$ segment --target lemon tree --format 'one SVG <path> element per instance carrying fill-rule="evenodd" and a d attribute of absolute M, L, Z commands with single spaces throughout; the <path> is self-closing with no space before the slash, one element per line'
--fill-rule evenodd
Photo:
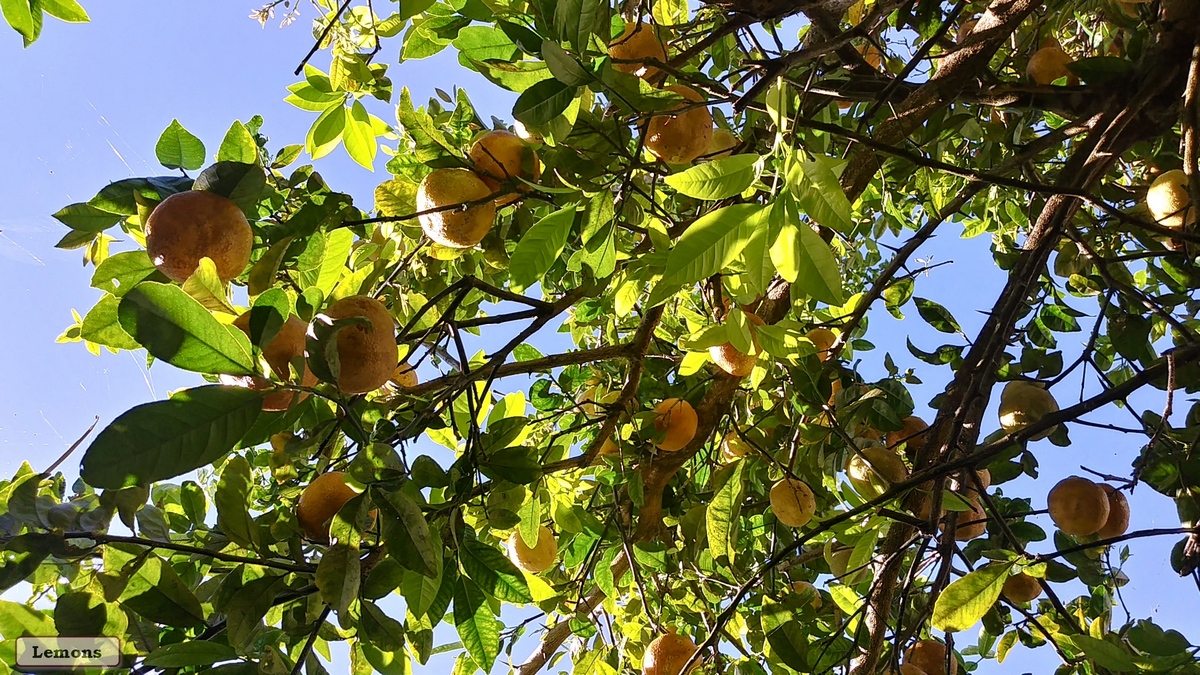
<path fill-rule="evenodd" d="M 155 365 L 198 373 L 196 386 L 132 408 L 74 447 L 80 481 L 27 464 L 0 485 L 0 588 L 30 590 L 28 603 L 0 600 L 0 673 L 21 635 L 121 635 L 132 672 L 327 673 L 333 642 L 345 643 L 352 673 L 408 673 L 439 653 L 455 653 L 454 671 L 613 673 L 950 673 L 1005 659 L 1017 647 L 1041 650 L 1061 673 L 1200 672 L 1196 648 L 1179 631 L 1119 612 L 1124 561 L 1145 537 L 1175 537 L 1170 566 L 1199 580 L 1200 411 L 1187 400 L 1200 387 L 1196 199 L 1200 194 L 1200 7 L 1192 0 L 1055 0 L 719 2 L 568 0 L 317 0 L 316 40 L 283 101 L 314 115 L 306 138 L 268 140 L 268 120 L 235 121 L 223 139 L 200 139 L 173 121 L 154 148 L 164 175 L 120 179 L 54 214 L 65 228 L 60 249 L 82 249 L 100 299 L 61 338 L 100 352 L 136 351 Z M 1124 470 L 1058 493 L 1048 515 L 1007 483 L 1039 472 L 1038 458 L 1070 446 L 1072 431 L 1086 425 L 1110 434 Z M 444 51 L 516 99 L 510 117 L 482 119 L 466 90 L 451 86 L 423 104 L 388 76 L 390 55 L 414 62 Z M 960 321 L 946 306 L 962 289 L 939 284 L 928 255 L 936 237 L 965 237 L 1006 276 L 980 320 Z M 147 244 L 147 225 L 170 199 L 241 211 L 254 236 L 235 256 L 181 212 L 171 218 L 190 250 L 183 273 Z M 386 169 L 369 203 L 357 202 L 320 174 L 320 158 L 340 149 L 366 169 Z M 30 43 L 44 15 L 82 22 L 87 14 L 68 0 L 2 0 L 5 19 Z M 1176 506 L 1181 522 L 1146 530 L 1122 493 L 1144 486 Z M 306 486 L 337 483 L 328 500 L 297 515 Z M 909 392 L 924 376 L 949 383 L 927 406 Z M 902 370 L 877 344 L 892 341 L 918 366 Z M 281 3 L 254 11 L 265 23 Z"/>

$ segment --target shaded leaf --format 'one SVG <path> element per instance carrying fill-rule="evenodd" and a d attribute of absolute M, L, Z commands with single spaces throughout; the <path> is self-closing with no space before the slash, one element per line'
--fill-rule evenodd
<path fill-rule="evenodd" d="M 237 328 L 219 323 L 207 309 L 178 286 L 154 282 L 143 282 L 120 298 L 118 313 L 121 327 L 152 355 L 182 369 L 200 373 L 245 375 L 258 372 L 248 338 Z"/>
<path fill-rule="evenodd" d="M 91 486 L 108 489 L 148 484 L 180 475 L 209 464 L 233 448 L 261 413 L 261 394 L 245 388 L 215 385 L 177 391 L 170 399 L 137 406 L 122 414 L 102 431 L 90 445 L 82 460 L 81 476 Z"/>

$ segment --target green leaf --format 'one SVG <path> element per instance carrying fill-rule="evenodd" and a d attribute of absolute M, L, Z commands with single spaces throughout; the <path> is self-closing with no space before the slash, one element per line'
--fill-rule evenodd
<path fill-rule="evenodd" d="M 341 142 L 347 116 L 341 105 L 329 107 L 316 119 L 306 135 L 305 148 L 314 160 L 329 154 Z"/>
<path fill-rule="evenodd" d="M 553 25 L 557 30 L 560 40 L 567 42 L 580 52 L 588 48 L 590 37 L 607 19 L 606 15 L 607 5 L 596 0 L 559 0 L 553 4 Z"/>
<path fill-rule="evenodd" d="M 155 281 L 168 281 L 164 274 L 159 273 L 144 249 L 139 249 L 110 255 L 96 269 L 91 279 L 91 286 L 116 296 L 121 297 L 140 282 L 149 279 Z"/>
<path fill-rule="evenodd" d="M 396 620 L 389 616 L 374 603 L 365 601 L 362 605 L 361 625 L 365 638 L 374 647 L 384 652 L 392 653 L 402 650 L 405 642 L 405 634 L 404 627 Z"/>
<path fill-rule="evenodd" d="M 184 292 L 198 302 L 206 309 L 212 312 L 223 312 L 231 315 L 236 313 L 228 298 L 226 283 L 221 280 L 214 261 L 207 257 L 202 257 L 193 274 L 181 285 Z"/>
<path fill-rule="evenodd" d="M 415 202 L 417 190 L 417 184 L 402 178 L 394 178 L 377 185 L 374 191 L 375 208 L 382 216 L 390 216 L 409 215 L 416 211 Z"/>
<path fill-rule="evenodd" d="M 485 596 L 472 580 L 464 576 L 460 576 L 454 588 L 453 601 L 453 618 L 456 630 L 467 653 L 486 672 L 490 672 L 499 651 L 500 643 L 499 636 L 500 624 L 494 616 Z"/>
<path fill-rule="evenodd" d="M 297 159 L 304 148 L 302 144 L 289 144 L 280 149 L 277 153 L 275 158 L 271 163 L 271 168 L 280 169 L 290 165 Z"/>
<path fill-rule="evenodd" d="M 575 88 L 553 79 L 547 79 L 532 85 L 521 94 L 514 105 L 513 112 L 514 117 L 526 125 L 534 127 L 543 126 L 564 112 L 575 97 Z"/>
<path fill-rule="evenodd" d="M 122 220 L 121 215 L 112 213 L 87 203 L 76 203 L 67 206 L 54 213 L 53 217 L 74 230 L 79 232 L 92 233 L 100 232 L 116 224 Z"/>
<path fill-rule="evenodd" d="M 903 320 L 904 316 L 900 309 L 905 304 L 913 297 L 915 285 L 911 278 L 903 278 L 892 283 L 884 290 L 883 296 L 887 310 L 899 320 Z"/>
<path fill-rule="evenodd" d="M 976 570 L 948 585 L 937 599 L 933 610 L 932 623 L 933 627 L 939 630 L 957 632 L 967 630 L 977 623 L 997 601 L 1011 567 L 1011 563 L 994 563 Z"/>
<path fill-rule="evenodd" d="M 565 246 L 575 220 L 576 210 L 573 205 L 554 212 L 542 218 L 527 231 L 518 244 L 509 261 L 512 289 L 518 293 L 542 278 L 561 254 Z"/>
<path fill-rule="evenodd" d="M 739 194 L 749 187 L 758 175 L 754 167 L 760 160 L 759 155 L 743 154 L 716 160 L 691 167 L 686 170 L 666 177 L 665 182 L 682 194 L 698 199 L 709 200 L 720 200 Z"/>
<path fill-rule="evenodd" d="M 37 38 L 34 21 L 29 0 L 0 0 L 0 9 L 9 25 L 30 42 Z"/>
<path fill-rule="evenodd" d="M 118 307 L 121 299 L 107 293 L 86 315 L 80 329 L 80 337 L 90 342 L 119 350 L 136 350 L 141 347 L 120 325 L 118 317 Z"/>
<path fill-rule="evenodd" d="M 248 338 L 236 327 L 221 324 L 206 308 L 175 285 L 144 281 L 121 298 L 118 311 L 121 327 L 152 355 L 182 369 L 200 373 L 243 375 L 257 373 L 257 368 Z"/>
<path fill-rule="evenodd" d="M 381 510 L 384 540 L 390 554 L 405 566 L 427 577 L 436 577 L 440 570 L 439 557 L 432 544 L 428 524 L 419 506 L 410 497 L 399 491 L 373 492 L 374 496 L 383 498 L 373 500 Z"/>
<path fill-rule="evenodd" d="M 837 173 L 844 165 L 846 161 L 824 156 L 816 156 L 810 161 L 798 162 L 788 177 L 789 187 L 802 212 L 823 226 L 842 232 L 849 232 L 851 225 L 851 206 L 840 185 Z"/>
<path fill-rule="evenodd" d="M 44 15 L 41 6 L 41 0 L 29 0 L 30 10 L 30 17 L 33 23 L 32 34 L 27 36 L 23 35 L 23 45 L 26 49 L 37 40 L 41 33 L 44 26 Z"/>
<path fill-rule="evenodd" d="M 923 298 L 917 297 L 914 299 L 919 315 L 930 325 L 937 330 L 944 333 L 962 333 L 962 328 L 948 310 L 937 302 Z"/>
<path fill-rule="evenodd" d="M 209 166 L 197 176 L 192 189 L 210 191 L 230 199 L 253 221 L 257 216 L 257 205 L 266 184 L 266 176 L 262 166 L 256 163 L 246 163 L 227 161 L 222 161 Z"/>
<path fill-rule="evenodd" d="M 150 653 L 143 661 L 143 665 L 158 668 L 182 668 L 192 666 L 206 666 L 225 661 L 236 659 L 237 655 L 233 648 L 227 645 L 207 640 L 196 640 L 162 646 Z"/>
<path fill-rule="evenodd" d="M 774 221 L 768 218 L 768 226 L 758 228 L 747 243 L 739 259 L 745 270 L 744 280 L 753 293 L 765 295 L 776 272 L 774 263 L 771 258 L 770 248 L 773 243 L 771 236 L 774 225 Z M 773 216 L 774 207 L 770 207 Z"/>
<path fill-rule="evenodd" d="M 1128 650 L 1109 641 L 1085 635 L 1060 636 L 1060 638 L 1065 639 L 1083 651 L 1090 661 L 1096 665 L 1108 670 L 1118 672 L 1145 672 L 1134 660 Z"/>
<path fill-rule="evenodd" d="M 573 87 L 584 86 L 595 80 L 594 75 L 580 64 L 576 59 L 555 42 L 546 39 L 542 44 L 541 54 L 553 76 L 560 82 Z"/>
<path fill-rule="evenodd" d="M 805 224 L 796 228 L 799 233 L 803 253 L 798 260 L 798 272 L 796 285 L 809 296 L 834 306 L 840 306 L 845 302 L 839 266 L 830 246 L 814 231 Z"/>
<path fill-rule="evenodd" d="M 122 634 L 128 626 L 128 619 L 124 609 L 115 603 L 106 602 L 102 594 L 86 591 L 72 591 L 60 595 L 55 605 L 54 620 L 57 633 L 61 636 L 105 636 Z"/>
<path fill-rule="evenodd" d="M 251 502 L 251 491 L 254 484 L 252 468 L 247 460 L 242 455 L 235 455 L 228 460 L 222 468 L 220 478 L 214 494 L 214 502 L 217 512 L 217 526 L 230 539 L 245 548 L 253 550 L 257 548 L 257 528 L 248 511 L 248 507 Z"/>
<path fill-rule="evenodd" d="M 180 504 L 185 514 L 192 523 L 199 525 L 204 524 L 207 511 L 207 500 L 204 490 L 195 481 L 187 480 L 182 483 L 180 490 Z"/>
<path fill-rule="evenodd" d="M 771 647 L 772 653 L 791 668 L 801 672 L 810 670 L 805 656 L 807 644 L 804 632 L 794 618 L 795 613 L 786 606 L 768 597 L 763 598 L 762 618 L 763 630 Z"/>
<path fill-rule="evenodd" d="M 709 213 L 696 220 L 683 234 L 670 251 L 663 277 L 648 299 L 647 307 L 652 307 L 664 301 L 682 287 L 709 277 L 723 270 L 738 257 L 758 228 L 768 209 L 758 204 L 740 204 L 725 207 Z"/>
<path fill-rule="evenodd" d="M 720 561 L 722 557 L 727 557 L 730 563 L 734 562 L 737 545 L 737 522 L 739 517 L 743 490 L 743 473 L 746 462 L 735 462 L 723 485 L 718 489 L 706 511 L 706 530 L 709 548 L 714 559 Z"/>
<path fill-rule="evenodd" d="M 1109 81 L 1125 78 L 1134 70 L 1134 62 L 1114 56 L 1097 56 L 1067 62 L 1065 67 L 1087 84 L 1102 84 Z"/>
<path fill-rule="evenodd" d="M 160 136 L 155 147 L 156 157 L 165 168 L 192 170 L 198 169 L 203 165 L 205 157 L 205 147 L 199 139 L 184 128 L 177 119 L 173 119 L 171 123 Z"/>
<path fill-rule="evenodd" d="M 14 586 L 32 575 L 51 552 L 50 543 L 56 537 L 52 535 L 33 533 L 26 533 L 9 540 L 0 551 L 0 591 L 4 591 Z M 0 491 L 0 497 L 8 497 Z"/>
<path fill-rule="evenodd" d="M 239 120 L 232 124 L 222 141 L 217 154 L 217 161 L 229 161 L 248 164 L 254 164 L 258 159 L 258 147 L 254 137 L 243 123 Z"/>
<path fill-rule="evenodd" d="M 241 648 L 248 643 L 263 624 L 262 620 L 271 607 L 278 593 L 286 588 L 286 576 L 279 575 L 253 576 L 261 573 L 261 570 L 242 565 L 227 574 L 220 590 L 220 595 L 229 599 L 214 603 L 216 609 L 226 615 L 228 640 L 236 648 Z"/>
<path fill-rule="evenodd" d="M 531 548 L 536 546 L 539 538 L 542 520 L 542 503 L 536 486 L 530 493 L 528 497 L 518 510 L 518 515 L 521 519 L 518 528 L 522 540 Z"/>
<path fill-rule="evenodd" d="M 85 23 L 90 21 L 90 17 L 81 5 L 75 0 L 41 0 L 40 3 L 43 10 L 48 14 L 62 21 L 70 23 Z"/>
<path fill-rule="evenodd" d="M 4 600 L 0 600 L 0 636 L 10 641 L 23 636 L 55 636 L 55 628 L 52 618 L 45 613 L 23 604 Z"/>
<path fill-rule="evenodd" d="M 350 254 L 354 241 L 353 232 L 345 228 L 339 228 L 328 233 L 325 240 L 323 255 L 315 277 L 315 285 L 327 297 L 331 294 L 342 275 L 347 269 L 347 260 Z"/>
<path fill-rule="evenodd" d="M 362 103 L 356 100 L 350 107 L 344 108 L 345 120 L 342 138 L 346 151 L 354 161 L 368 170 L 373 171 L 373 162 L 379 149 L 369 115 Z"/>
<path fill-rule="evenodd" d="M 1002 664 L 1011 650 L 1017 642 L 1018 634 L 1016 630 L 1010 630 L 1001 637 L 996 647 L 996 658 L 998 664 Z"/>
<path fill-rule="evenodd" d="M 123 179 L 110 183 L 101 190 L 87 203 L 108 212 L 126 216 L 137 215 L 139 202 L 146 206 L 156 203 L 173 194 L 191 189 L 194 181 L 190 178 L 183 176 L 162 176 L 158 177 Z"/>
<path fill-rule="evenodd" d="M 345 99 L 345 95 L 340 93 L 323 92 L 306 81 L 292 84 L 286 88 L 291 92 L 284 100 L 297 108 L 313 112 L 323 112 L 333 107 L 340 107 Z"/>
<path fill-rule="evenodd" d="M 315 583 L 320 593 L 322 600 L 331 606 L 340 614 L 345 613 L 351 602 L 357 597 L 361 579 L 361 567 L 358 547 L 339 542 L 329 547 L 321 558 L 315 573 Z"/>
<path fill-rule="evenodd" d="M 114 489 L 136 485 L 145 485 L 177 476 L 210 464 L 233 448 L 261 413 L 261 394 L 245 388 L 215 385 L 177 391 L 170 399 L 141 405 L 126 411 L 99 433 L 83 457 L 81 475 L 85 482 L 97 488 Z"/>
<path fill-rule="evenodd" d="M 528 585 L 521 571 L 502 553 L 496 549 L 475 539 L 467 539 L 462 542 L 459 559 L 465 574 L 473 580 L 483 592 L 503 602 L 520 603 L 528 603 L 533 601 Z"/>
<path fill-rule="evenodd" d="M 153 622 L 182 627 L 203 625 L 205 616 L 199 601 L 171 566 L 152 553 L 140 565 L 130 579 L 120 597 L 120 602 L 127 608 Z"/>
<path fill-rule="evenodd" d="M 518 484 L 530 484 L 542 474 L 542 465 L 538 458 L 537 452 L 522 446 L 515 446 L 501 449 L 490 453 L 479 468 L 482 473 L 491 478 L 500 478 Z"/>

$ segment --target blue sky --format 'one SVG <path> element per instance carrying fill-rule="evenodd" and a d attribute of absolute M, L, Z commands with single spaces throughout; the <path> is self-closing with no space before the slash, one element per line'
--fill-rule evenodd
<path fill-rule="evenodd" d="M 198 377 L 161 364 L 147 370 L 140 355 L 90 355 L 81 344 L 57 345 L 54 340 L 71 322 L 71 308 L 84 313 L 100 295 L 88 286 L 92 270 L 81 266 L 81 253 L 52 248 L 66 230 L 48 215 L 70 202 L 85 201 L 108 182 L 129 176 L 165 174 L 153 157 L 157 136 L 175 118 L 204 141 L 212 155 L 231 121 L 261 114 L 273 148 L 302 141 L 313 116 L 282 102 L 294 68 L 311 44 L 312 6 L 303 4 L 300 22 L 278 30 L 278 18 L 263 30 L 246 16 L 253 6 L 240 0 L 202 3 L 96 2 L 86 3 L 94 22 L 71 26 L 49 21 L 40 42 L 24 51 L 16 34 L 0 30 L 0 71 L 8 93 L 0 99 L 0 123 L 5 131 L 0 180 L 4 206 L 0 222 L 0 309 L 12 324 L 0 338 L 0 473 L 10 476 L 24 459 L 43 470 L 99 415 L 102 426 L 128 408 L 198 382 Z M 917 295 L 937 300 L 950 308 L 969 334 L 979 327 L 1004 279 L 991 263 L 986 238 L 962 240 L 952 226 L 922 257 L 956 261 L 918 280 Z M 1191 609 L 1174 600 L 1196 593 L 1191 581 L 1178 579 L 1167 563 L 1172 537 L 1136 541 L 1124 598 L 1133 617 L 1151 617 L 1200 641 L 1200 625 Z M 1123 475 L 1139 449 L 1139 440 L 1074 426 L 1072 448 L 1057 448 L 1044 441 L 1033 446 L 1043 469 L 1039 480 L 1024 478 L 1004 486 L 1005 492 L 1034 495 L 1034 508 L 1045 508 L 1045 494 L 1060 478 L 1079 471 L 1078 465 Z M 395 86 L 409 86 L 417 102 L 427 99 L 436 87 L 466 86 L 481 114 L 509 118 L 512 96 L 497 90 L 474 73 L 461 69 L 450 51 L 426 61 L 395 65 L 399 43 L 393 40 L 383 54 Z M 901 368 L 914 367 L 925 383 L 912 391 L 927 420 L 933 416 L 924 404 L 943 388 L 949 371 L 920 364 L 903 348 L 906 334 L 923 349 L 947 342 L 914 316 L 900 324 L 884 312 L 874 312 L 871 339 L 880 349 L 860 355 L 864 374 L 881 377 L 883 351 L 889 351 Z M 386 177 L 381 160 L 372 175 L 355 166 L 340 149 L 316 164 L 332 185 L 368 206 L 373 186 Z M 1133 494 L 1132 529 L 1178 525 L 1171 502 L 1143 486 Z M 1033 652 L 1018 647 L 1003 666 L 985 664 L 981 673 L 1049 672 L 1055 659 L 1050 649 Z M 1140 408 L 1162 409 L 1161 395 L 1153 394 L 1137 399 Z M 1126 416 L 1110 408 L 1092 419 L 1126 422 Z M 444 659 L 416 672 L 439 673 L 449 669 Z M 985 420 L 985 434 L 996 428 L 995 402 Z M 78 456 L 62 467 L 70 480 L 77 476 Z M 371 110 L 388 121 L 394 118 L 386 104 Z M 1058 400 L 1065 403 L 1072 388 L 1063 383 Z M 1075 307 L 1094 313 L 1095 304 L 1075 301 Z M 523 659 L 529 647 L 521 644 L 514 655 Z M 1187 405 L 1177 399 L 1175 409 L 1186 411 Z"/>

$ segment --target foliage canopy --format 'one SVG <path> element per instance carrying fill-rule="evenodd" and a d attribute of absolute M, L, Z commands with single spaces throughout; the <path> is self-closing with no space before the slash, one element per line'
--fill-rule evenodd
<path fill-rule="evenodd" d="M 1200 409 L 1170 412 L 1200 386 L 1195 217 L 1187 206 L 1199 196 L 1200 7 L 1191 0 L 963 0 L 763 0 L 691 4 L 678 0 L 422 0 L 400 3 L 319 0 L 314 44 L 285 100 L 315 116 L 307 137 L 281 147 L 268 142 L 262 117 L 232 124 L 209 164 L 210 146 L 173 120 L 154 148 L 169 175 L 121 179 L 54 214 L 69 230 L 58 247 L 83 249 L 101 299 L 61 337 L 94 351 L 138 350 L 210 381 L 121 414 L 89 442 L 77 483 L 27 465 L 0 486 L 0 588 L 32 584 L 30 605 L 0 600 L 0 673 L 19 635 L 122 635 L 133 672 L 324 673 L 331 641 L 347 641 L 352 672 L 406 673 L 441 651 L 458 652 L 455 673 L 487 672 L 503 658 L 528 675 L 556 662 L 578 673 L 640 672 L 650 643 L 673 629 L 702 648 L 691 660 L 714 672 L 888 673 L 917 640 L 942 639 L 959 668 L 1006 656 L 1017 643 L 1056 652 L 1060 673 L 1199 672 L 1196 647 L 1170 628 L 1115 615 L 1127 539 L 1177 535 L 1172 567 L 1197 578 Z M 1130 417 L 1110 433 L 1145 437 L 1125 476 L 1103 476 L 1124 490 L 1143 484 L 1176 502 L 1180 528 L 1069 536 L 1003 484 L 1038 471 L 1037 452 L 1070 444 L 1070 428 L 1098 410 Z M 249 261 L 230 285 L 207 257 L 183 283 L 170 282 L 146 252 L 143 226 L 158 202 L 189 189 L 228 197 L 248 218 L 255 236 Z M 935 234 L 985 240 L 1007 280 L 980 330 L 968 335 L 916 257 Z M 397 327 L 398 360 L 421 375 L 359 396 L 338 392 L 342 335 L 382 330 L 361 317 L 325 317 L 332 302 L 363 294 L 381 300 Z M 457 86 L 420 106 L 390 79 L 382 53 L 420 61 L 448 48 L 495 86 L 517 94 L 513 120 L 484 120 Z M 920 381 L 876 353 L 867 313 L 880 305 L 896 317 L 931 325 L 948 343 L 907 349 L 950 377 L 926 429 L 906 386 Z M 523 137 L 520 161 L 494 194 L 418 207 L 421 182 L 436 169 L 480 169 L 470 150 L 484 132 L 511 129 Z M 307 164 L 340 148 L 365 169 L 387 166 L 371 206 L 356 203 Z M 431 244 L 420 221 L 494 204 L 495 221 L 476 247 Z M 74 0 L 0 0 L 6 20 L 30 44 L 45 14 L 73 22 L 88 18 Z M 672 167 L 645 146 L 652 129 L 707 119 L 687 130 L 715 140 L 697 160 Z M 296 520 L 303 488 L 331 471 L 345 472 L 326 538 Z M 303 352 L 267 363 L 264 352 L 290 316 L 309 324 Z M 1061 48 L 1071 62 L 1052 84 L 1032 84 L 1027 62 L 1041 48 Z M 1150 182 L 1171 170 L 1181 212 L 1154 214 L 1144 204 Z M 780 479 L 806 483 L 805 497 L 781 524 L 771 506 Z M 1039 579 L 1043 595 L 1031 603 L 1008 600 L 1005 582 L 1019 573 Z M 1015 380 L 1026 397 L 1006 399 L 1001 426 L 983 416 L 990 398 Z M 647 57 L 608 52 L 610 41 L 649 32 Z M 1167 409 L 1141 412 L 1124 405 L 1134 392 L 1158 389 Z M 262 405 L 272 387 L 308 394 L 280 412 Z M 545 334 L 569 334 L 571 349 L 543 355 Z M 451 624 L 460 641 L 435 647 L 434 628 Z M 749 356 L 748 375 L 716 367 Z M 133 245 L 110 251 L 116 230 Z M 269 21 L 278 0 L 251 15 Z M 515 533 L 524 553 L 505 557 Z M 115 516 L 132 534 L 109 532 Z M 295 384 L 309 370 L 321 384 Z M 326 71 L 309 61 L 328 52 Z"/>

